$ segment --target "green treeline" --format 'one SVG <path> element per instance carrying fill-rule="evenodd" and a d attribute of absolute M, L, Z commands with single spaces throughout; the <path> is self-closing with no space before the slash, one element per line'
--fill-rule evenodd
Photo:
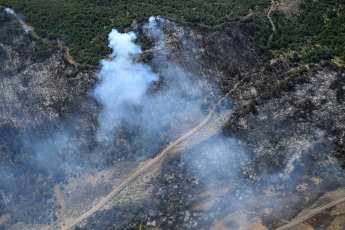
<path fill-rule="evenodd" d="M 189 1 L 173 0 L 97 0 L 0 0 L 0 6 L 9 7 L 13 9 L 29 23 L 33 25 L 39 35 L 54 40 L 58 39 L 62 41 L 71 48 L 70 53 L 78 62 L 97 65 L 100 59 L 105 56 L 109 52 L 107 36 L 113 28 L 123 31 L 131 26 L 135 19 L 139 24 L 147 21 L 150 15 L 158 15 L 175 18 L 184 22 L 196 24 L 203 26 L 212 26 L 219 25 L 225 22 L 232 22 L 239 21 L 241 16 L 247 15 L 250 9 L 263 10 L 269 6 L 270 0 L 193 0 Z"/>
<path fill-rule="evenodd" d="M 276 24 L 277 30 L 270 39 L 271 29 L 265 12 L 271 4 L 271 0 L 194 0 L 188 1 L 172 0 L 60 0 L 0 0 L 0 6 L 12 8 L 28 22 L 33 25 L 39 35 L 52 40 L 61 40 L 71 49 L 70 53 L 78 62 L 97 65 L 100 59 L 110 52 L 108 47 L 107 34 L 114 28 L 122 32 L 131 27 L 132 22 L 143 23 L 152 15 L 175 18 L 182 22 L 196 25 L 202 27 L 209 27 L 218 26 L 224 23 L 239 22 L 243 26 L 252 28 L 252 35 L 258 45 L 274 50 L 280 53 L 291 53 L 291 60 L 295 62 L 310 63 L 317 63 L 324 60 L 336 59 L 341 61 L 345 60 L 345 0 L 304 0 L 294 18 L 290 19 L 285 18 L 283 14 L 277 10 L 272 12 L 271 16 Z M 241 21 L 241 16 L 247 15 L 250 9 L 255 13 L 248 19 Z"/>
<path fill-rule="evenodd" d="M 294 53 L 293 57 L 293 61 L 305 63 L 317 63 L 321 61 L 327 61 L 337 57 L 344 61 L 345 59 L 345 0 L 305 0 L 300 6 L 300 11 L 295 19 L 287 20 L 280 12 L 276 11 L 271 14 L 277 26 L 277 31 L 273 35 L 272 39 L 268 43 L 269 48 L 274 50 L 291 51 Z"/>

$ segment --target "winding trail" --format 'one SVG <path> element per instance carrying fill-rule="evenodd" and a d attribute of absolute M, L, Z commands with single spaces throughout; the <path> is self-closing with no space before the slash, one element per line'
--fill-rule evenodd
<path fill-rule="evenodd" d="M 242 19 L 240 20 L 245 20 L 250 18 L 253 14 L 253 10 L 251 9 L 249 9 L 249 13 L 245 16 L 239 17 Z"/>
<path fill-rule="evenodd" d="M 234 86 L 227 94 L 218 101 L 216 105 L 214 105 L 212 109 L 204 120 L 191 130 L 182 136 L 177 140 L 165 148 L 161 153 L 141 167 L 136 170 L 133 174 L 124 180 L 119 184 L 104 198 L 94 206 L 86 212 L 76 219 L 75 219 L 69 223 L 66 223 L 66 226 L 63 227 L 62 230 L 66 230 L 71 229 L 84 220 L 92 215 L 101 208 L 105 205 L 114 197 L 130 184 L 138 178 L 142 174 L 150 169 L 159 162 L 172 150 L 179 144 L 194 134 L 206 125 L 210 120 L 216 109 L 218 105 L 230 95 L 239 86 L 242 81 L 238 81 Z"/>
<path fill-rule="evenodd" d="M 338 199 L 323 206 L 312 210 L 300 217 L 298 217 L 295 219 L 294 219 L 289 223 L 276 229 L 277 230 L 288 230 L 300 224 L 314 216 L 327 209 L 345 202 L 345 197 Z"/>
<path fill-rule="evenodd" d="M 272 31 L 273 31 L 269 38 L 269 40 L 272 38 L 273 34 L 276 30 L 275 24 L 274 23 L 271 17 L 270 16 L 271 13 L 274 7 L 274 1 L 272 0 L 271 3 L 271 5 L 267 14 L 267 18 L 268 18 L 270 22 L 272 27 Z"/>
<path fill-rule="evenodd" d="M 19 17 L 15 14 L 11 14 L 14 15 L 19 22 L 26 31 L 31 33 L 34 38 L 38 40 L 40 40 L 44 43 L 49 43 L 53 42 L 49 40 L 41 37 L 38 35 L 33 27 L 25 22 Z M 81 64 L 76 62 L 70 54 L 69 52 L 69 48 L 63 45 L 62 42 L 58 41 L 59 47 L 66 50 L 65 55 L 66 60 L 72 65 L 73 65 L 76 67 Z"/>

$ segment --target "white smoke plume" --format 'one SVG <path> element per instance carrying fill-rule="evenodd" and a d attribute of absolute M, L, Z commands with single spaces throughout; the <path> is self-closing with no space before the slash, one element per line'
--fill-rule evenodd
<path fill-rule="evenodd" d="M 135 62 L 133 59 L 142 53 L 141 48 L 134 43 L 136 36 L 133 32 L 126 34 L 113 30 L 109 35 L 109 47 L 113 49 L 112 57 L 115 58 L 110 61 L 106 60 L 102 60 L 101 63 L 103 67 L 99 75 L 102 82 L 95 88 L 94 93 L 95 97 L 102 103 L 105 108 L 101 116 L 101 120 L 100 135 L 108 135 L 115 125 L 124 115 L 123 110 L 124 106 L 128 103 L 140 104 L 145 96 L 147 89 L 152 82 L 158 79 L 158 75 L 152 72 L 151 68 L 147 65 Z"/>
<path fill-rule="evenodd" d="M 134 142 L 155 145 L 163 147 L 160 143 L 164 142 L 168 142 L 168 138 L 164 137 L 164 131 L 169 130 L 180 134 L 189 129 L 204 117 L 200 109 L 200 105 L 202 98 L 203 90 L 192 81 L 197 78 L 182 68 L 175 62 L 169 59 L 170 50 L 166 47 L 165 42 L 166 38 L 162 28 L 166 21 L 159 17 L 150 17 L 149 22 L 144 25 L 144 30 L 147 36 L 151 37 L 155 41 L 154 52 L 155 56 L 151 63 L 152 69 L 149 64 L 140 63 L 135 60 L 143 53 L 139 46 L 135 44 L 136 36 L 133 32 L 124 34 L 114 30 L 109 35 L 109 47 L 113 49 L 112 56 L 114 60 L 101 60 L 102 68 L 99 75 L 100 82 L 96 87 L 92 93 L 95 97 L 103 106 L 103 111 L 99 119 L 100 127 L 98 133 L 98 139 L 101 145 L 106 140 L 111 141 L 117 134 L 121 125 L 125 123 L 127 127 L 134 128 L 137 136 Z M 163 90 L 156 90 L 154 94 L 147 91 L 154 88 L 154 83 L 164 78 L 165 86 Z M 144 148 L 140 150 L 144 154 L 157 154 Z"/>
<path fill-rule="evenodd" d="M 99 118 L 99 124 L 97 136 L 98 147 L 93 153 L 94 157 L 93 161 L 99 161 L 98 155 L 104 150 L 103 146 L 116 141 L 119 130 L 123 126 L 134 129 L 134 139 L 124 137 L 131 147 L 133 152 L 138 151 L 147 157 L 151 157 L 158 153 L 160 149 L 168 145 L 169 141 L 188 131 L 205 118 L 205 114 L 200 110 L 200 105 L 205 102 L 205 95 L 214 99 L 221 94 L 218 87 L 208 91 L 201 85 L 211 85 L 206 80 L 189 72 L 181 67 L 176 60 L 171 60 L 170 53 L 163 28 L 167 21 L 159 17 L 150 17 L 149 22 L 143 26 L 146 35 L 154 39 L 155 44 L 152 52 L 154 56 L 150 64 L 140 63 L 136 61 L 143 52 L 136 42 L 137 37 L 134 32 L 123 33 L 113 30 L 109 35 L 109 47 L 113 49 L 112 56 L 113 60 L 101 60 L 102 68 L 99 74 L 99 82 L 91 94 L 102 104 L 103 108 Z M 205 186 L 205 190 L 211 194 L 208 200 L 212 201 L 220 198 L 216 190 L 227 189 L 227 193 L 222 196 L 220 203 L 230 206 L 232 201 L 239 204 L 233 207 L 240 210 L 246 199 L 257 196 L 263 196 L 261 188 L 273 186 L 273 176 L 278 180 L 287 179 L 281 176 L 280 171 L 273 175 L 265 175 L 268 179 L 257 179 L 258 175 L 251 172 L 256 170 L 248 162 L 253 161 L 245 148 L 234 138 L 226 138 L 221 135 L 216 135 L 194 147 L 193 151 L 183 153 L 182 159 L 188 169 L 195 172 Z M 57 165 L 61 165 L 64 172 L 79 172 L 84 165 L 70 162 L 75 150 L 87 148 L 78 146 L 79 133 L 67 132 L 59 133 L 55 130 L 55 134 L 40 141 L 32 140 L 27 140 L 27 146 L 33 146 L 26 152 L 34 152 L 33 168 L 42 168 L 51 173 L 60 172 Z M 164 83 L 162 89 L 151 90 L 159 79 Z M 10 183 L 5 179 L 13 172 L 3 171 L 7 173 L 0 174 L 4 184 Z M 87 121 L 72 124 L 76 128 L 88 125 Z M 267 197 L 267 203 L 279 210 L 281 204 L 271 203 Z M 292 167 L 294 162 L 301 160 L 297 158 L 288 162 L 288 167 Z M 5 12 L 17 16 L 12 9 L 6 8 Z M 293 190 L 296 183 L 293 179 L 289 184 Z M 233 186 L 220 182 L 231 182 Z M 110 144 L 110 149 L 118 150 Z M 220 205 L 219 212 L 223 212 Z M 174 136 L 168 136 L 171 132 Z M 74 127 L 69 127 L 72 131 Z M 69 156 L 64 158 L 60 156 Z"/>
<path fill-rule="evenodd" d="M 164 44 L 166 37 L 162 29 L 159 25 L 165 23 L 165 20 L 159 16 L 156 18 L 152 16 L 151 16 L 148 23 L 144 25 L 144 28 L 147 35 L 155 39 L 156 44 L 160 43 L 164 46 L 166 44 Z"/>
<path fill-rule="evenodd" d="M 9 8 L 5 8 L 4 11 L 5 13 L 13 15 L 21 24 L 23 29 L 25 32 L 26 33 L 27 33 L 31 30 L 30 29 L 26 27 L 23 23 L 22 19 L 17 15 L 13 9 Z"/>
<path fill-rule="evenodd" d="M 4 11 L 9 14 L 15 15 L 16 17 L 16 14 L 13 10 L 9 8 L 5 8 Z"/>

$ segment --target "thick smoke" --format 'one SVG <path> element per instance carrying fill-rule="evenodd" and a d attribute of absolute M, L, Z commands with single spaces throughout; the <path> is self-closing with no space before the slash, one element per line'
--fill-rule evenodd
<path fill-rule="evenodd" d="M 99 74 L 100 84 L 96 86 L 93 94 L 103 106 L 103 111 L 99 120 L 100 126 L 98 134 L 100 145 L 111 142 L 120 135 L 120 130 L 134 130 L 130 144 L 133 151 L 140 155 L 153 156 L 174 136 L 181 134 L 192 127 L 204 117 L 200 109 L 200 105 L 202 101 L 203 89 L 197 86 L 195 81 L 197 78 L 182 68 L 174 61 L 169 59 L 170 50 L 165 45 L 165 35 L 161 27 L 165 24 L 164 19 L 151 17 L 148 23 L 144 27 L 145 33 L 155 41 L 154 50 L 154 57 L 151 63 L 154 70 L 147 64 L 139 63 L 137 60 L 142 52 L 139 46 L 135 44 L 136 36 L 133 32 L 123 34 L 113 29 L 109 36 L 109 45 L 113 50 L 112 56 L 114 60 L 101 60 L 102 68 Z M 158 80 L 163 85 L 161 89 L 157 88 Z M 170 138 L 167 133 L 175 133 Z"/>
<path fill-rule="evenodd" d="M 103 67 L 100 73 L 102 83 L 97 86 L 94 91 L 95 97 L 101 102 L 104 107 L 104 111 L 101 116 L 100 128 L 99 133 L 100 137 L 104 135 L 109 135 L 112 130 L 116 129 L 116 125 L 121 119 L 125 118 L 125 107 L 129 104 L 141 104 L 151 83 L 158 79 L 158 75 L 152 72 L 151 68 L 147 65 L 135 62 L 133 58 L 142 53 L 140 47 L 134 43 L 136 36 L 133 32 L 126 34 L 122 34 L 115 30 L 113 30 L 109 35 L 109 47 L 113 49 L 112 57 L 115 58 L 111 61 L 103 60 L 101 63 Z"/>

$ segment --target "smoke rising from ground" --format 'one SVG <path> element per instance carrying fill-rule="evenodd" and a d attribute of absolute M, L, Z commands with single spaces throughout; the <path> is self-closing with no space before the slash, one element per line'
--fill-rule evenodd
<path fill-rule="evenodd" d="M 147 147 L 148 143 L 163 147 L 169 143 L 160 142 L 170 138 L 160 134 L 175 132 L 179 135 L 188 131 L 201 121 L 205 116 L 200 107 L 205 97 L 207 90 L 200 85 L 200 77 L 196 76 L 184 69 L 175 61 L 170 59 L 171 52 L 166 43 L 166 36 L 163 29 L 166 22 L 164 19 L 151 17 L 148 24 L 143 26 L 146 35 L 154 39 L 154 56 L 150 63 L 152 68 L 147 64 L 139 64 L 135 60 L 142 52 L 134 42 L 136 38 L 135 33 L 121 34 L 114 30 L 109 36 L 110 45 L 113 49 L 113 61 L 102 61 L 103 67 L 100 74 L 102 80 L 95 90 L 94 94 L 104 107 L 100 120 L 100 126 L 99 135 L 103 136 L 102 140 L 116 138 L 122 123 L 128 129 L 134 128 L 135 136 L 129 145 L 138 147 L 134 151 L 141 151 L 144 156 L 153 156 L 159 152 L 159 148 L 155 149 Z M 257 196 L 262 196 L 261 189 L 272 186 L 278 181 L 293 189 L 300 180 L 288 178 L 287 174 L 292 175 L 297 159 L 287 160 L 287 165 L 280 171 L 269 171 L 262 174 L 255 169 L 260 162 L 254 160 L 247 150 L 234 138 L 227 138 L 221 135 L 216 135 L 198 145 L 193 150 L 182 153 L 182 160 L 188 169 L 196 173 L 205 186 L 205 192 L 211 194 L 205 203 L 218 199 L 216 192 L 230 187 L 225 182 L 231 183 L 230 190 L 224 198 L 224 203 L 236 202 L 236 208 L 242 211 L 245 202 Z M 165 82 L 164 88 L 149 94 L 149 91 L 160 78 Z M 261 198 L 266 203 L 273 209 L 280 210 L 284 204 L 270 202 L 270 198 Z M 214 88 L 212 93 L 217 95 L 220 89 Z M 297 178 L 302 174 L 298 172 L 293 175 Z M 204 84 L 208 84 L 203 78 Z M 219 208 L 215 206 L 212 210 Z"/>
<path fill-rule="evenodd" d="M 101 60 L 102 68 L 99 74 L 100 82 L 96 87 L 92 94 L 103 106 L 103 111 L 99 119 L 100 127 L 98 131 L 98 139 L 100 143 L 109 142 L 120 135 L 120 130 L 132 130 L 131 149 L 134 155 L 154 156 L 169 140 L 168 133 L 174 133 L 176 137 L 196 125 L 204 116 L 199 108 L 203 98 L 204 90 L 195 84 L 197 77 L 189 73 L 178 65 L 175 61 L 169 59 L 170 50 L 165 45 L 165 35 L 162 28 L 165 23 L 165 19 L 151 17 L 148 23 L 143 26 L 145 34 L 155 40 L 154 51 L 154 57 L 151 61 L 151 65 L 136 61 L 142 52 L 139 46 L 135 44 L 136 36 L 133 32 L 123 34 L 113 29 L 109 36 L 109 45 L 113 50 L 112 56 L 114 60 Z M 163 82 L 163 89 L 157 89 L 158 80 Z"/>
<path fill-rule="evenodd" d="M 20 20 L 20 16 L 15 13 L 15 11 L 9 8 L 5 8 L 4 11 L 5 13 L 13 15 L 16 19 Z M 21 25 L 23 29 L 25 32 L 26 33 L 30 32 L 28 31 L 30 30 L 26 27 L 27 26 Z"/>
<path fill-rule="evenodd" d="M 12 198 L 7 195 L 12 193 L 20 195 L 25 189 L 20 187 L 21 183 L 16 183 L 6 187 L 17 175 L 31 175 L 22 180 L 42 181 L 37 172 L 44 172 L 48 178 L 54 178 L 50 183 L 59 183 L 69 176 L 82 171 L 88 172 L 87 163 L 94 163 L 104 162 L 103 157 L 113 153 L 113 160 L 125 159 L 131 156 L 135 159 L 142 157 L 153 157 L 157 154 L 172 141 L 192 128 L 205 118 L 207 113 L 210 109 L 201 109 L 202 105 L 207 104 L 211 108 L 221 92 L 217 87 L 210 89 L 211 83 L 181 67 L 177 60 L 172 60 L 164 28 L 169 22 L 159 17 L 150 17 L 149 22 L 142 27 L 147 36 L 154 40 L 154 45 L 149 51 L 153 56 L 146 64 L 138 61 L 143 52 L 136 43 L 137 35 L 133 32 L 123 33 L 113 30 L 109 35 L 109 47 L 113 49 L 112 56 L 113 60 L 101 60 L 102 67 L 98 77 L 99 81 L 90 94 L 101 104 L 102 109 L 98 119 L 98 125 L 96 134 L 82 128 L 90 125 L 89 121 L 76 115 L 72 122 L 61 126 L 52 124 L 48 135 L 39 136 L 34 138 L 30 136 L 31 132 L 20 133 L 21 139 L 16 145 L 22 146 L 19 151 L 21 156 L 16 156 L 23 162 L 30 165 L 29 171 L 22 171 L 0 164 L 1 174 L 1 187 L 9 190 L 4 194 L 0 194 L 10 207 Z M 181 157 L 187 169 L 195 172 L 203 184 L 205 192 L 211 194 L 204 204 L 217 199 L 223 206 L 216 205 L 209 211 L 210 219 L 215 218 L 211 212 L 222 213 L 224 204 L 230 207 L 232 202 L 238 203 L 233 208 L 239 210 L 245 210 L 245 202 L 251 198 L 260 197 L 262 202 L 268 206 L 278 210 L 282 208 L 283 204 L 273 202 L 264 196 L 262 190 L 268 187 L 273 186 L 278 182 L 293 190 L 303 175 L 303 164 L 307 164 L 308 160 L 301 157 L 305 152 L 314 151 L 314 146 L 297 147 L 286 152 L 296 152 L 293 157 L 282 162 L 283 166 L 279 170 L 262 172 L 256 168 L 266 159 L 255 158 L 236 138 L 228 138 L 220 134 L 214 136 L 188 151 L 184 151 Z M 89 147 L 78 142 L 82 139 L 90 142 L 88 135 L 95 135 L 96 143 Z M 77 158 L 72 157 L 81 153 L 88 154 L 90 162 L 84 162 Z M 51 196 L 51 191 L 45 191 L 36 196 Z M 217 190 L 228 189 L 225 195 L 219 196 Z M 7 9 L 7 13 L 14 14 L 13 10 Z M 16 82 L 15 86 L 19 88 L 21 84 Z M 91 105 L 89 110 L 97 111 Z M 16 110 L 12 117 L 19 114 Z M 189 45 L 197 48 L 194 43 Z M 20 200 L 13 201 L 19 204 Z M 44 183 L 42 190 L 46 189 Z M 33 115 L 30 119 L 36 119 Z M 1 93 L 6 94 L 4 89 Z"/>
<path fill-rule="evenodd" d="M 116 125 L 120 120 L 125 118 L 124 111 L 126 104 L 141 104 L 151 83 L 158 79 L 158 75 L 152 72 L 151 68 L 147 65 L 136 62 L 132 59 L 142 53 L 140 47 L 134 43 L 136 36 L 133 32 L 126 34 L 122 34 L 115 30 L 113 30 L 109 35 L 109 47 L 113 49 L 112 57 L 115 59 L 109 61 L 105 60 L 101 61 L 102 67 L 100 74 L 102 83 L 97 86 L 94 91 L 95 97 L 101 102 L 104 107 L 104 110 L 101 116 L 99 135 L 109 135 L 111 130 L 116 129 Z"/>
<path fill-rule="evenodd" d="M 13 10 L 9 8 L 5 8 L 4 11 L 9 14 L 16 15 L 14 11 Z"/>

